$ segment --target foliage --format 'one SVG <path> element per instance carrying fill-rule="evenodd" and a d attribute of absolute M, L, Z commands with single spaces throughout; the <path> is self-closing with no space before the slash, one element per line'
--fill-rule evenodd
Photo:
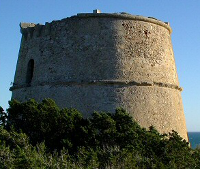
<path fill-rule="evenodd" d="M 146 130 L 138 125 L 127 112 L 120 108 L 114 114 L 102 112 L 94 112 L 90 118 L 84 119 L 79 111 L 75 109 L 62 109 L 58 108 L 54 101 L 50 99 L 46 99 L 39 103 L 34 100 L 30 100 L 23 103 L 13 100 L 9 102 L 10 106 L 6 112 L 0 107 L 0 168 L 111 168 L 115 169 L 122 168 L 184 168 L 200 168 L 200 149 L 193 150 L 189 147 L 188 143 L 179 136 L 177 132 L 173 131 L 168 134 L 160 134 L 153 126 Z"/>
<path fill-rule="evenodd" d="M 0 107 L 0 126 L 5 126 L 6 124 L 6 123 L 7 117 L 8 119 L 7 112 L 6 114 L 1 106 Z"/>

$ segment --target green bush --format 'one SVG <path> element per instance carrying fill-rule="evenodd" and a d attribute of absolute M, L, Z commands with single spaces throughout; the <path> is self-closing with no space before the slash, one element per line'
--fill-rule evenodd
<path fill-rule="evenodd" d="M 0 107 L 0 168 L 111 168 L 115 169 L 120 168 L 181 168 L 200 168 L 200 153 L 199 149 L 194 150 L 189 147 L 188 143 L 179 136 L 177 132 L 173 131 L 168 134 L 161 134 L 152 126 L 147 130 L 139 126 L 126 111 L 120 108 L 114 113 L 94 112 L 90 118 L 84 119 L 81 114 L 75 109 L 60 109 L 52 99 L 46 99 L 39 103 L 34 100 L 30 100 L 23 103 L 13 100 L 9 102 L 10 106 L 6 112 Z"/>

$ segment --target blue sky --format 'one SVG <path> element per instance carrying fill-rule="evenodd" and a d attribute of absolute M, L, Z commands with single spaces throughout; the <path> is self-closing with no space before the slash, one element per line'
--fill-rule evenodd
<path fill-rule="evenodd" d="M 200 131 L 200 75 L 199 77 L 200 69 L 200 0 L 168 0 L 166 1 L 156 0 L 101 0 L 97 1 L 93 0 L 0 0 L 0 105 L 4 108 L 8 108 L 8 101 L 11 97 L 11 92 L 9 91 L 10 83 L 13 82 L 17 60 L 21 37 L 19 26 L 19 22 L 24 22 L 41 23 L 50 22 L 53 20 L 57 20 L 81 13 L 90 13 L 94 9 L 99 8 L 103 13 L 126 12 L 134 15 L 151 16 L 164 21 L 168 21 L 173 29 L 172 36 L 172 40 L 180 86 L 184 88 L 182 95 L 188 131 Z"/>

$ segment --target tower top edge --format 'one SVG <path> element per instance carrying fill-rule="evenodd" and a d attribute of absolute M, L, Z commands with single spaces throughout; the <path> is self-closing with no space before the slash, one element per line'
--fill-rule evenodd
<path fill-rule="evenodd" d="M 120 12 L 122 13 L 79 13 L 76 15 L 71 17 L 84 18 L 88 18 L 92 17 L 101 18 L 101 17 L 108 18 L 116 18 L 128 20 L 135 20 L 147 22 L 153 23 L 164 27 L 168 29 L 171 34 L 172 32 L 172 30 L 170 26 L 169 22 L 164 22 L 153 17 L 146 17 L 139 15 L 134 15 L 124 12 Z"/>
<path fill-rule="evenodd" d="M 172 31 L 172 30 L 170 26 L 169 22 L 164 22 L 153 17 L 146 17 L 138 15 L 133 15 L 125 12 L 117 13 L 102 13 L 98 12 L 101 10 L 93 10 L 96 12 L 90 13 L 77 13 L 77 15 L 74 15 L 70 17 L 59 20 L 55 20 L 50 23 L 46 22 L 45 25 L 47 24 L 51 24 L 53 22 L 59 22 L 67 19 L 82 18 L 114 18 L 118 19 L 131 20 L 142 21 L 151 23 L 156 24 L 160 26 L 162 26 L 168 30 L 171 35 Z M 45 26 L 41 24 L 29 23 L 21 22 L 20 25 L 21 30 L 29 28 L 33 28 L 38 25 L 43 26 Z"/>

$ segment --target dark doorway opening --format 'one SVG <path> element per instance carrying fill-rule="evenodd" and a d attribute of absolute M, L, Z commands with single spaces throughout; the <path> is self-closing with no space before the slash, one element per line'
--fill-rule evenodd
<path fill-rule="evenodd" d="M 34 60 L 32 59 L 30 59 L 28 63 L 27 72 L 26 79 L 26 83 L 29 84 L 31 83 L 33 77 L 34 67 Z"/>

